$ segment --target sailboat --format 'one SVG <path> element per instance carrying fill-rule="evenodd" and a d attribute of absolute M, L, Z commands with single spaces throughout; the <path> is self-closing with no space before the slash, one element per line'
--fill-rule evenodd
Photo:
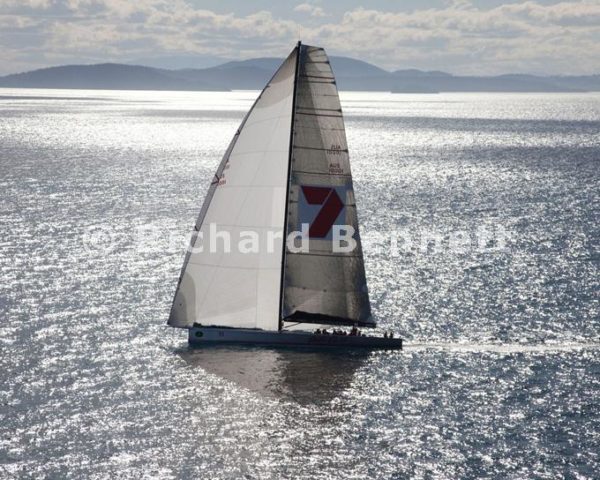
<path fill-rule="evenodd" d="M 377 326 L 371 314 L 343 117 L 335 79 L 325 49 L 298 43 L 267 84 L 246 115 L 228 147 L 213 179 L 197 219 L 179 279 L 168 322 L 170 326 L 188 329 L 189 344 L 225 343 L 380 348 L 402 348 L 401 338 L 366 336 L 358 329 Z M 353 328 L 350 332 L 335 329 L 344 326 Z"/>

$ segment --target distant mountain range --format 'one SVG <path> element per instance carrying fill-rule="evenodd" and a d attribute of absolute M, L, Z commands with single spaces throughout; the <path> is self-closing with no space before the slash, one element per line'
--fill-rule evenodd
<path fill-rule="evenodd" d="M 270 78 L 283 59 L 277 58 L 258 58 L 244 61 L 232 61 L 208 68 L 188 68 L 171 70 L 146 66 L 110 63 L 90 65 L 69 65 L 41 69 L 0 77 L 0 87 L 21 88 L 113 89 L 134 90 L 178 90 L 195 91 L 261 89 Z M 600 91 L 600 75 L 576 76 L 542 76 L 519 74 L 511 74 L 496 76 L 456 76 L 441 71 L 401 70 L 390 72 L 366 62 L 345 57 L 332 56 L 331 63 L 340 90 L 379 91 L 389 91 L 401 93 L 472 92 L 565 92 Z"/>

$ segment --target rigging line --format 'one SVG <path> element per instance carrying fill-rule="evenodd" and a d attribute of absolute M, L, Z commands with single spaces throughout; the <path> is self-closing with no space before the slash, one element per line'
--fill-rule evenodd
<path fill-rule="evenodd" d="M 319 253 L 311 252 L 289 252 L 290 255 L 296 255 L 311 256 L 322 257 L 345 258 L 360 258 L 361 254 L 350 255 L 348 254 L 338 253 L 336 254 L 328 252 Z M 333 289 L 329 291 L 334 291 Z"/>
<path fill-rule="evenodd" d="M 351 177 L 351 175 L 349 174 L 336 174 L 321 172 L 315 172 L 298 170 L 294 169 L 294 174 L 313 175 L 325 176 L 334 177 Z M 345 205 L 348 206 L 352 206 L 350 205 Z"/>
<path fill-rule="evenodd" d="M 337 112 L 341 113 L 341 108 L 324 108 L 312 106 L 298 106 L 297 109 L 308 110 L 315 110 L 328 111 Z"/>
<path fill-rule="evenodd" d="M 343 116 L 342 115 L 322 114 L 316 113 L 300 112 L 296 112 L 298 115 L 313 116 L 331 117 L 336 118 L 343 118 Z"/>
<path fill-rule="evenodd" d="M 297 126 L 297 130 L 304 130 L 325 131 L 345 131 L 345 129 L 337 128 L 327 128 L 323 127 L 321 128 L 304 125 L 301 124 Z"/>
<path fill-rule="evenodd" d="M 294 324 L 290 325 L 286 325 L 282 326 L 282 329 L 287 329 L 285 328 L 293 327 L 299 325 L 300 325 L 304 322 L 295 322 Z"/>
<path fill-rule="evenodd" d="M 335 80 L 333 81 L 322 81 L 308 80 L 304 80 L 305 83 L 320 84 L 330 84 L 335 85 Z"/>
<path fill-rule="evenodd" d="M 260 230 L 264 230 L 268 233 L 269 232 L 274 232 L 278 237 L 279 232 L 280 234 L 278 226 L 274 225 L 243 225 L 237 224 L 223 223 L 211 222 L 217 227 L 229 228 L 248 229 Z M 259 231 L 255 233 L 260 233 Z"/>
<path fill-rule="evenodd" d="M 356 208 L 356 203 L 346 203 L 344 206 L 347 208 Z M 291 198 L 290 203 L 294 204 L 298 204 L 299 203 L 298 200 L 294 200 L 292 199 Z"/>
<path fill-rule="evenodd" d="M 325 76 L 313 75 L 307 74 L 303 74 L 305 75 L 300 75 L 300 78 L 313 78 L 318 79 L 335 80 L 335 77 Z"/>
<path fill-rule="evenodd" d="M 214 267 L 215 270 L 220 269 L 230 270 L 233 269 L 251 271 L 255 271 L 257 270 L 255 266 L 228 265 L 212 263 L 205 262 L 201 262 L 194 259 L 192 259 L 188 262 L 193 265 L 198 265 L 203 266 Z M 278 267 L 262 267 L 258 270 L 271 270 L 276 271 Z M 227 252 L 223 252 L 215 252 L 214 255 L 222 255 Z"/>
<path fill-rule="evenodd" d="M 336 149 L 328 148 L 312 147 L 306 146 L 294 145 L 294 148 L 311 150 L 324 151 L 330 152 L 333 153 L 341 152 L 348 153 L 348 149 Z"/>

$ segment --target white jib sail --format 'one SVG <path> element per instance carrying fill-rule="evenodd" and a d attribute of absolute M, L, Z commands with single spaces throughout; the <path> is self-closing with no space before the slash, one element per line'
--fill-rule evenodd
<path fill-rule="evenodd" d="M 240 328 L 278 329 L 280 318 L 280 300 L 283 236 L 294 87 L 298 49 L 294 49 L 265 88 L 246 117 L 223 159 L 206 199 L 196 226 L 196 235 L 192 242 L 193 250 L 186 258 L 170 315 L 169 325 L 186 328 L 194 323 Z M 239 239 L 250 240 L 251 235 L 246 232 L 257 232 L 261 242 L 257 251 L 239 250 Z M 269 236 L 268 231 L 274 233 L 273 249 L 264 243 Z M 224 234 L 218 238 L 211 234 L 211 228 Z M 228 235 L 231 241 L 229 252 L 224 237 Z M 209 238 L 216 243 L 210 246 Z"/>

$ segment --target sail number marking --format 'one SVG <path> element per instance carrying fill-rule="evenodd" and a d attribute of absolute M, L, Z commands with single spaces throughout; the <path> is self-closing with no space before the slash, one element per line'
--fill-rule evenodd
<path fill-rule="evenodd" d="M 341 145 L 337 144 L 332 144 L 330 148 L 327 151 L 328 154 L 337 155 L 341 155 L 342 151 L 342 149 Z"/>

